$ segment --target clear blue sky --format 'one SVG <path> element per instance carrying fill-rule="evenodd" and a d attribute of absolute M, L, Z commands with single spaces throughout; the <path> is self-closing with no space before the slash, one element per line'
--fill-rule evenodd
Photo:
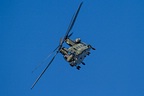
<path fill-rule="evenodd" d="M 42 66 L 32 74 L 32 71 L 59 43 L 60 38 L 64 35 L 66 31 L 70 21 L 73 14 L 76 10 L 81 1 L 82 0 L 1 0 L 0 3 L 0 96 L 144 96 L 144 0 L 85 0 L 78 17 L 74 27 L 72 31 L 74 32 L 72 39 L 79 37 L 85 42 L 90 44 L 94 46 L 97 50 L 92 52 L 92 54 L 88 57 L 85 60 L 86 65 L 82 67 L 80 71 L 79 71 L 74 68 L 70 67 L 68 63 L 64 60 L 60 53 L 53 63 L 40 80 L 32 91 L 30 87 L 46 65 L 45 64 Z"/>

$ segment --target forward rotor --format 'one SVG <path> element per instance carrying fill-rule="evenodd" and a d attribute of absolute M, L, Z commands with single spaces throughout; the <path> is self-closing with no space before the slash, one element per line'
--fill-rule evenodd
<path fill-rule="evenodd" d="M 52 53 L 53 55 L 55 51 L 56 53 L 55 54 L 48 64 L 42 72 L 38 77 L 32 86 L 31 89 L 35 88 L 34 87 L 43 75 L 52 63 L 56 56 L 60 51 L 62 47 L 65 40 L 70 37 L 73 33 L 69 34 L 69 33 L 72 29 L 74 25 L 79 12 L 81 7 L 83 3 L 84 2 L 81 2 L 76 12 L 73 16 L 70 23 L 65 35 L 63 39 L 60 40 L 60 44 L 48 55 L 48 57 L 52 55 Z M 48 59 L 48 58 L 47 57 L 47 59 Z"/>

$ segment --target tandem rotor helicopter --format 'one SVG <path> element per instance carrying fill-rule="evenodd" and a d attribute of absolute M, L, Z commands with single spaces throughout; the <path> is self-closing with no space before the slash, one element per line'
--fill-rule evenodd
<path fill-rule="evenodd" d="M 96 49 L 89 44 L 87 44 L 83 42 L 82 43 L 80 38 L 76 38 L 75 40 L 71 40 L 70 37 L 71 37 L 73 33 L 72 34 L 71 30 L 73 27 L 79 12 L 83 3 L 84 2 L 81 2 L 75 14 L 74 14 L 72 18 L 69 26 L 64 37 L 60 40 L 60 44 L 49 54 L 49 56 L 53 54 L 55 51 L 55 54 L 44 70 L 42 72 L 36 80 L 32 86 L 31 89 L 33 89 L 33 88 L 45 72 L 53 61 L 58 53 L 61 53 L 66 61 L 71 65 L 69 66 L 76 67 L 79 71 L 81 67 L 80 68 L 80 64 L 86 65 L 85 64 L 83 61 L 87 55 L 90 55 L 90 51 L 91 49 L 96 50 Z M 67 48 L 63 47 L 64 42 L 65 43 L 70 46 L 68 47 L 70 48 Z"/>

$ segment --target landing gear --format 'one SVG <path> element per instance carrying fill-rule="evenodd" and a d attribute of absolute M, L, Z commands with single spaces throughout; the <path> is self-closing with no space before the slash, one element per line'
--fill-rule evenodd
<path fill-rule="evenodd" d="M 77 66 L 77 68 L 79 71 L 81 67 L 79 66 Z"/>
<path fill-rule="evenodd" d="M 74 64 L 72 63 L 69 64 L 71 65 L 69 66 L 74 67 Z"/>
<path fill-rule="evenodd" d="M 88 57 L 90 54 L 90 52 L 87 52 Z"/>
<path fill-rule="evenodd" d="M 80 62 L 84 65 L 86 64 L 84 62 Z"/>
<path fill-rule="evenodd" d="M 97 50 L 93 47 L 92 48 L 93 50 Z"/>
<path fill-rule="evenodd" d="M 88 47 L 94 49 L 92 50 L 97 50 L 95 48 L 90 45 L 88 45 Z"/>

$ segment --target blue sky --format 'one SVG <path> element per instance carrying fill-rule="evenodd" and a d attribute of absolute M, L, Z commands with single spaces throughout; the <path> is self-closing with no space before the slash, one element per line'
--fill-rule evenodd
<path fill-rule="evenodd" d="M 44 68 L 46 65 L 45 63 L 32 74 L 31 72 L 59 43 L 60 38 L 64 35 L 66 31 L 70 21 L 73 14 L 76 10 L 81 1 L 82 0 L 12 0 L 1 0 L 0 3 L 0 70 L 0 96 L 144 96 L 144 5 L 144 0 L 84 0 L 84 3 L 81 9 L 80 13 L 74 26 L 72 32 L 74 32 L 72 39 L 79 37 L 85 42 L 90 44 L 94 46 L 97 50 L 92 52 L 92 54 L 88 57 L 85 60 L 86 65 L 82 67 L 80 71 L 79 71 L 74 68 L 70 67 L 68 63 L 64 60 L 60 53 L 53 63 L 40 80 L 32 91 L 30 88 L 34 81 Z"/>

